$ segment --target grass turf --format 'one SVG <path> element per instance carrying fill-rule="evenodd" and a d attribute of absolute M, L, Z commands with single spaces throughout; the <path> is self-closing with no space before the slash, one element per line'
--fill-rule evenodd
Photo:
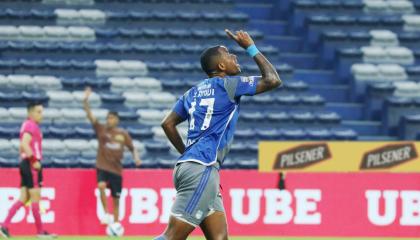
<path fill-rule="evenodd" d="M 301 238 L 281 237 L 231 237 L 230 240 L 325 240 L 351 240 L 349 239 L 358 240 L 396 240 L 399 238 L 337 238 L 333 237 L 329 238 L 324 237 L 322 238 L 316 237 L 318 238 Z M 96 236 L 87 237 L 83 236 L 74 236 L 68 237 L 64 236 L 57 239 L 62 240 L 76 240 L 74 239 L 83 240 L 108 240 L 113 239 L 108 237 Z M 124 240 L 125 239 L 129 240 L 131 239 L 142 240 L 149 240 L 154 238 L 151 236 L 149 237 L 131 237 L 113 238 L 118 239 Z M 18 239 L 33 240 L 38 239 L 30 236 L 26 237 L 21 237 L 15 237 L 12 239 Z M 204 237 L 190 237 L 189 240 L 204 240 Z M 415 238 L 403 238 L 406 240 L 413 239 Z"/>

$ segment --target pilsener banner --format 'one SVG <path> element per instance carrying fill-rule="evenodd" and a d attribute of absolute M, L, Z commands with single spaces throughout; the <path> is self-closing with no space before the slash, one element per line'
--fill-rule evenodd
<path fill-rule="evenodd" d="M 420 159 L 418 153 L 420 142 L 260 142 L 259 147 L 259 170 L 263 172 L 271 172 L 280 171 L 285 172 L 289 171 L 308 172 L 366 172 L 370 171 L 391 172 L 420 172 Z"/>
<path fill-rule="evenodd" d="M 361 173 L 289 173 L 286 180 L 286 190 L 277 189 L 279 178 L 278 173 L 261 173 L 255 170 L 221 170 L 222 195 L 227 217 L 229 232 L 232 236 L 293 236 L 312 237 L 316 236 L 381 237 L 385 236 L 400 239 L 407 237 L 420 238 L 420 174 Z M 42 210 L 41 218 L 47 230 L 62 235 L 105 235 L 105 226 L 99 224 L 100 217 L 104 214 L 96 187 L 96 178 L 94 169 L 45 169 L 41 206 Z M 125 235 L 157 236 L 163 232 L 167 224 L 176 191 L 172 188 L 172 170 L 125 170 L 124 175 L 123 189 L 120 200 L 120 220 L 125 229 Z M 0 169 L 0 222 L 3 222 L 9 209 L 19 196 L 19 176 L 18 169 Z M 10 231 L 13 236 L 36 234 L 31 210 L 27 207 L 20 209 L 12 220 Z M 201 234 L 199 228 L 194 234 Z"/>

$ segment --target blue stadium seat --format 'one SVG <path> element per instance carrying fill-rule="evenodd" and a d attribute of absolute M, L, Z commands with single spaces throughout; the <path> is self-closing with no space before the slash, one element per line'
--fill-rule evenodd
<path fill-rule="evenodd" d="M 310 94 L 312 95 L 307 94 L 305 95 L 303 95 L 299 98 L 301 99 L 301 103 L 306 106 L 315 107 L 324 106 L 326 101 L 325 100 L 321 95 L 317 94 Z"/>
<path fill-rule="evenodd" d="M 66 60 L 48 59 L 45 60 L 46 67 L 50 69 L 51 70 L 56 70 L 69 69 L 71 66 L 70 62 Z"/>
<path fill-rule="evenodd" d="M 170 65 L 167 62 L 163 61 L 146 61 L 146 64 L 148 68 L 150 71 L 154 71 L 161 72 L 166 71 L 170 69 Z"/>
<path fill-rule="evenodd" d="M 121 43 L 111 43 L 113 42 L 106 44 L 106 50 L 114 54 L 125 54 L 131 52 L 132 49 L 130 45 L 129 44 Z"/>
<path fill-rule="evenodd" d="M 282 133 L 275 129 L 257 129 L 257 134 L 259 138 L 259 140 L 278 140 L 280 139 L 282 135 L 280 134 Z"/>
<path fill-rule="evenodd" d="M 16 125 L 1 124 L 3 125 L 1 126 L 0 127 L 0 137 L 3 138 L 8 139 L 17 138 L 19 137 L 20 127 Z"/>
<path fill-rule="evenodd" d="M 283 106 L 295 106 L 299 105 L 300 101 L 300 100 L 296 95 L 292 94 L 280 94 L 282 95 L 278 95 L 276 101 L 277 99 L 277 103 Z"/>
<path fill-rule="evenodd" d="M 137 138 L 141 140 L 146 139 L 151 139 L 153 136 L 153 131 L 149 128 L 130 127 L 127 127 L 127 130 L 130 135 L 134 138 Z"/>
<path fill-rule="evenodd" d="M 63 88 L 72 89 L 80 89 L 78 90 L 84 89 L 85 85 L 86 87 L 86 82 L 84 78 L 72 77 L 73 78 L 64 77 L 62 78 L 61 79 L 61 83 L 63 87 Z"/>
<path fill-rule="evenodd" d="M 206 11 L 202 13 L 202 17 L 204 21 L 220 21 L 224 20 L 224 16 L 225 17 L 222 13 L 218 12 L 210 12 Z"/>
<path fill-rule="evenodd" d="M 123 11 L 119 11 L 107 10 L 106 12 L 105 10 L 106 18 L 108 19 L 112 21 L 112 20 L 119 21 L 126 21 L 130 19 L 130 14 L 127 12 Z"/>
<path fill-rule="evenodd" d="M 306 131 L 305 131 L 301 128 L 293 127 L 289 127 L 287 128 L 283 128 L 279 130 L 282 132 L 282 135 L 285 140 L 305 140 L 307 137 Z"/>
<path fill-rule="evenodd" d="M 47 66 L 48 65 L 44 62 L 46 61 L 34 59 L 32 60 L 25 59 L 21 59 L 20 61 L 19 59 L 18 65 L 22 68 L 30 70 L 33 69 L 45 69 Z"/>
<path fill-rule="evenodd" d="M 155 160 L 157 159 L 150 158 L 146 158 L 142 157 L 141 160 L 142 158 L 142 165 L 141 163 L 140 168 L 144 169 L 148 169 L 159 168 L 159 163 Z"/>
<path fill-rule="evenodd" d="M 8 50 L 13 51 L 19 52 L 23 52 L 31 50 L 34 46 L 33 43 L 29 42 L 8 42 Z"/>
<path fill-rule="evenodd" d="M 236 161 L 234 161 L 232 157 L 228 155 L 225 160 L 224 160 L 222 165 L 221 168 L 222 169 L 234 169 L 238 167 Z"/>
<path fill-rule="evenodd" d="M 341 121 L 341 116 L 336 113 L 337 112 L 325 111 L 319 111 L 314 113 L 316 117 L 316 121 L 321 124 L 325 125 L 329 124 L 330 125 L 335 125 L 340 123 Z"/>
<path fill-rule="evenodd" d="M 2 59 L 4 60 L 0 60 L 0 70 L 5 70 L 9 72 L 14 70 L 15 69 L 20 66 L 20 65 L 19 61 L 12 59 Z"/>
<path fill-rule="evenodd" d="M 395 97 L 390 97 L 385 100 L 384 107 L 382 113 L 382 121 L 384 129 L 386 129 L 386 133 L 393 135 L 397 135 L 397 127 L 399 123 L 401 117 L 407 114 L 412 114 L 413 112 L 414 103 L 411 99 L 407 98 Z"/>
<path fill-rule="evenodd" d="M 180 52 L 181 50 L 177 44 L 157 44 L 156 47 L 159 52 L 166 54 L 171 54 Z"/>
<path fill-rule="evenodd" d="M 308 90 L 309 88 L 308 84 L 303 81 L 285 81 L 283 87 L 286 91 L 295 93 L 296 92 L 304 92 Z"/>
<path fill-rule="evenodd" d="M 139 117 L 136 112 L 137 111 L 131 110 L 126 110 L 124 111 L 118 111 L 119 116 L 121 121 L 137 121 Z"/>
<path fill-rule="evenodd" d="M 13 156 L 0 156 L 0 166 L 6 168 L 15 168 L 19 166 L 20 161 L 17 156 L 11 157 Z"/>
<path fill-rule="evenodd" d="M 77 126 L 74 128 L 75 134 L 75 138 L 87 139 L 91 139 L 95 137 L 95 131 L 93 130 L 91 126 Z"/>
<path fill-rule="evenodd" d="M 211 30 L 207 29 L 193 29 L 191 33 L 194 38 L 206 39 L 211 38 L 215 36 L 215 32 Z"/>
<path fill-rule="evenodd" d="M 157 47 L 153 44 L 141 44 L 136 43 L 132 44 L 133 51 L 139 53 L 151 53 L 156 51 L 157 49 Z"/>
<path fill-rule="evenodd" d="M 265 117 L 263 113 L 261 112 L 243 112 L 240 114 L 240 118 L 243 122 L 250 123 L 255 123 L 259 122 L 264 121 Z"/>
<path fill-rule="evenodd" d="M 17 91 L 5 89 L 2 89 L 0 92 L 0 103 L 9 106 L 15 106 L 20 104 L 23 103 L 24 98 L 23 97 L 21 93 Z"/>
<path fill-rule="evenodd" d="M 399 125 L 400 125 L 399 129 L 399 133 L 400 139 L 405 140 L 416 140 L 417 135 L 420 131 L 420 114 L 411 114 L 403 116 L 402 115 Z"/>
<path fill-rule="evenodd" d="M 64 49 L 63 45 L 64 46 L 66 47 L 70 44 L 67 44 L 69 43 L 63 44 L 48 42 L 34 42 L 33 45 L 33 49 L 35 49 L 37 51 L 45 53 L 46 52 L 56 52 L 60 48 Z"/>
<path fill-rule="evenodd" d="M 258 167 L 258 162 L 257 158 L 249 157 L 236 157 L 238 158 L 234 158 L 234 160 L 238 166 L 239 168 L 244 169 L 257 169 Z"/>
<path fill-rule="evenodd" d="M 7 10 L 5 11 L 8 17 L 13 19 L 28 19 L 31 15 L 31 13 L 29 11 L 25 10 L 5 9 Z"/>
<path fill-rule="evenodd" d="M 184 52 L 188 54 L 195 54 L 200 52 L 204 50 L 203 46 L 195 44 L 181 44 L 180 47 L 182 50 Z"/>
<path fill-rule="evenodd" d="M 310 126 L 311 125 L 315 123 L 316 119 L 314 115 L 309 111 L 302 111 L 296 110 L 298 111 L 293 111 L 289 112 L 290 115 L 293 122 L 297 124 L 302 124 Z"/>
<path fill-rule="evenodd" d="M 96 90 L 104 91 L 105 90 L 109 90 L 111 86 L 111 84 L 107 79 L 97 78 L 86 78 L 85 80 L 87 85 Z"/>
<path fill-rule="evenodd" d="M 31 17 L 35 19 L 46 20 L 51 20 L 56 18 L 56 16 L 54 12 L 52 10 L 48 9 L 31 9 L 30 11 Z"/>
<path fill-rule="evenodd" d="M 267 113 L 267 119 L 270 123 L 278 125 L 281 125 L 286 124 L 286 125 L 291 123 L 291 119 L 290 115 L 286 112 L 274 112 L 270 113 Z"/>
<path fill-rule="evenodd" d="M 75 131 L 72 127 L 68 126 L 50 126 L 48 129 L 49 133 L 49 137 L 61 139 L 72 138 L 76 136 L 76 132 Z"/>
<path fill-rule="evenodd" d="M 166 35 L 166 31 L 163 30 L 158 28 L 144 28 L 143 31 L 144 36 L 150 38 L 162 38 Z"/>
<path fill-rule="evenodd" d="M 49 98 L 46 94 L 45 92 L 39 91 L 24 91 L 22 94 L 23 99 L 28 102 L 36 102 L 40 103 L 45 104 L 48 102 Z"/>
<path fill-rule="evenodd" d="M 52 165 L 53 167 L 62 168 L 72 168 L 79 167 L 80 165 L 78 161 L 78 158 L 73 157 L 70 156 L 61 158 L 57 157 L 51 158 L 52 160 Z"/>
<path fill-rule="evenodd" d="M 156 158 L 155 160 L 158 164 L 159 168 L 168 169 L 173 169 L 177 161 L 177 157 L 172 155 L 167 155 L 165 156 L 161 156 Z"/>
<path fill-rule="evenodd" d="M 93 53 L 100 53 L 105 51 L 108 50 L 108 46 L 104 43 L 100 43 L 86 42 L 81 45 L 82 47 L 84 52 Z"/>
<path fill-rule="evenodd" d="M 102 102 L 106 104 L 120 104 L 124 103 L 125 99 L 125 97 L 124 97 L 120 94 L 109 92 L 103 92 L 99 94 Z"/>
<path fill-rule="evenodd" d="M 152 13 L 145 11 L 139 11 L 133 10 L 135 11 L 129 11 L 129 17 L 131 21 L 142 21 L 151 20 L 153 16 Z"/>
<path fill-rule="evenodd" d="M 256 136 L 256 132 L 252 129 L 248 128 L 246 129 L 237 129 L 235 132 L 234 138 L 239 140 L 241 141 L 245 141 L 254 139 Z"/>
<path fill-rule="evenodd" d="M 59 50 L 68 53 L 77 53 L 84 52 L 83 44 L 82 43 L 74 42 L 61 42 L 54 45 L 52 45 L 44 44 L 46 45 L 41 47 L 44 48 L 45 51 L 57 51 Z M 42 50 L 41 48 L 40 51 Z"/>
<path fill-rule="evenodd" d="M 308 137 L 311 140 L 330 140 L 333 136 L 331 132 L 327 129 L 321 128 L 309 128 L 311 129 L 306 129 Z"/>
<path fill-rule="evenodd" d="M 167 143 L 165 142 L 161 142 L 151 141 L 145 143 L 145 148 L 148 153 L 153 155 L 154 154 L 159 154 L 164 155 L 168 154 L 170 149 Z"/>
<path fill-rule="evenodd" d="M 172 11 L 162 10 L 157 10 L 153 12 L 152 13 L 154 18 L 159 21 L 173 21 L 177 19 L 177 14 Z"/>
<path fill-rule="evenodd" d="M 249 20 L 249 16 L 247 14 L 238 12 L 228 12 L 225 14 L 225 18 L 227 21 L 238 22 L 245 22 Z"/>
<path fill-rule="evenodd" d="M 332 127 L 331 132 L 333 135 L 333 139 L 335 140 L 348 141 L 357 140 L 358 136 L 358 135 L 355 131 L 351 129 L 341 128 L 333 128 Z"/>
<path fill-rule="evenodd" d="M 178 18 L 181 20 L 194 22 L 200 20 L 201 16 L 198 12 L 183 10 L 177 12 Z"/>
<path fill-rule="evenodd" d="M 120 28 L 119 27 L 118 32 L 121 37 L 132 38 L 138 38 L 142 36 L 143 32 L 142 33 L 141 29 L 133 28 Z"/>
<path fill-rule="evenodd" d="M 74 69 L 85 70 L 94 70 L 96 67 L 93 61 L 87 60 L 76 60 L 72 59 L 71 61 L 70 59 L 70 64 Z"/>
<path fill-rule="evenodd" d="M 75 160 L 79 163 L 80 167 L 85 168 L 93 168 L 95 167 L 96 159 L 94 158 L 89 158 L 79 157 Z"/>
<path fill-rule="evenodd" d="M 119 33 L 116 29 L 104 28 L 95 28 L 95 33 L 97 37 L 102 38 L 108 39 L 117 37 Z"/>

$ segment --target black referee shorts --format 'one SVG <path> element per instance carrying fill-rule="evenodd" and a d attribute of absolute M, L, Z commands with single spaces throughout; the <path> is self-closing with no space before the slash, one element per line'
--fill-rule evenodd
<path fill-rule="evenodd" d="M 110 188 L 112 197 L 120 197 L 122 189 L 122 176 L 115 174 L 111 172 L 100 169 L 97 168 L 97 182 L 104 182 L 106 183 L 108 188 Z"/>
<path fill-rule="evenodd" d="M 19 167 L 21 180 L 21 187 L 26 187 L 29 189 L 35 188 L 42 187 L 43 178 L 42 169 L 42 168 L 38 171 L 32 168 L 29 160 L 22 160 Z"/>

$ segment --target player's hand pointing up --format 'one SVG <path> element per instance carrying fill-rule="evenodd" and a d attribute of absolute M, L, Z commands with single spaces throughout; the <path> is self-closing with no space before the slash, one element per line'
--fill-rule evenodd
<path fill-rule="evenodd" d="M 240 46 L 245 49 L 254 44 L 254 42 L 253 40 L 248 33 L 242 30 L 238 31 L 236 31 L 236 34 L 233 34 L 230 30 L 226 29 L 225 30 L 225 31 L 229 38 L 230 38 L 237 42 L 239 46 Z"/>
<path fill-rule="evenodd" d="M 85 90 L 84 95 L 85 93 L 84 97 L 84 101 L 88 101 L 89 98 L 92 92 L 92 89 L 90 87 L 86 87 Z"/>

